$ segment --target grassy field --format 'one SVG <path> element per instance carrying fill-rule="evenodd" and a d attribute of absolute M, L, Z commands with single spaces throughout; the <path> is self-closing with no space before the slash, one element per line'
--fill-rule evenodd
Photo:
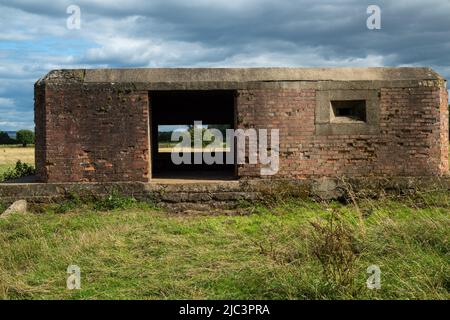
<path fill-rule="evenodd" d="M 25 148 L 21 146 L 12 146 L 0 145 L 0 175 L 10 168 L 13 168 L 16 162 L 19 160 L 23 162 L 34 166 L 34 147 L 32 146 Z"/>
<path fill-rule="evenodd" d="M 324 203 L 289 201 L 269 207 L 259 206 L 246 216 L 211 216 L 170 214 L 146 204 L 113 200 L 112 205 L 82 205 L 70 202 L 39 209 L 39 213 L 0 220 L 0 298 L 9 299 L 211 299 L 449 299 L 450 281 L 449 255 L 450 221 L 450 196 L 446 194 L 435 194 L 412 200 L 369 200 L 359 203 L 359 207 L 337 203 Z M 66 290 L 66 269 L 71 263 L 81 267 L 81 290 Z M 371 265 L 378 265 L 381 270 L 381 290 L 370 290 L 366 287 L 367 269 Z M 104 210 L 118 205 L 120 209 Z"/>

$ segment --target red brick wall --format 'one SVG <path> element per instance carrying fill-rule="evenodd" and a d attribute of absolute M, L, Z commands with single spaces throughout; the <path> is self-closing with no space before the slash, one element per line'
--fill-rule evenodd
<path fill-rule="evenodd" d="M 447 90 L 436 87 L 418 87 L 414 88 L 384 88 L 380 90 L 379 122 L 380 132 L 376 134 L 315 135 L 316 89 L 266 89 L 238 90 L 236 100 L 237 122 L 238 128 L 280 129 L 280 168 L 276 177 L 301 178 L 344 175 L 353 176 L 406 176 L 441 175 L 448 172 L 448 129 Z M 35 89 L 36 153 L 36 162 L 39 180 L 47 182 L 110 181 L 148 181 L 150 177 L 148 92 L 118 89 L 108 85 L 52 84 L 45 87 L 37 85 Z M 261 176 L 259 165 L 239 165 L 238 172 L 239 177 Z"/>
<path fill-rule="evenodd" d="M 441 101 L 440 106 L 441 117 L 440 118 L 440 135 L 441 157 L 441 162 L 440 166 L 441 168 L 440 172 L 449 172 L 449 119 L 448 96 L 448 92 L 445 88 L 441 88 L 440 97 Z"/>
<path fill-rule="evenodd" d="M 63 87 L 54 86 L 45 88 L 45 104 L 40 94 L 36 102 L 36 131 L 38 138 L 36 145 L 36 163 L 38 167 L 38 176 L 41 181 L 52 182 L 83 181 L 148 181 L 150 169 L 149 158 L 149 126 L 148 93 L 93 86 L 88 87 L 63 85 Z"/>
<path fill-rule="evenodd" d="M 380 90 L 380 134 L 364 134 L 315 136 L 315 119 L 316 93 L 315 89 L 291 90 L 282 89 L 266 90 L 239 90 L 237 99 L 238 127 L 244 129 L 251 127 L 258 128 L 278 128 L 280 132 L 280 168 L 277 176 L 301 178 L 324 176 L 349 175 L 353 176 L 388 175 L 409 176 L 432 175 L 441 175 L 448 171 L 448 130 L 447 126 L 448 116 L 443 110 L 447 100 L 443 90 L 433 87 L 423 87 L 419 88 L 386 88 Z M 259 165 L 239 165 L 238 171 L 239 177 L 260 176 Z"/>

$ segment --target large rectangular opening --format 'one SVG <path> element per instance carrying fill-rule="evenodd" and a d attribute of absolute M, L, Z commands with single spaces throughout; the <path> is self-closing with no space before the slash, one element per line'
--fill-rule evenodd
<path fill-rule="evenodd" d="M 203 158 L 204 152 L 220 153 L 224 160 L 232 151 L 226 143 L 225 134 L 226 129 L 235 129 L 235 92 L 226 90 L 197 91 L 186 90 L 182 91 L 149 91 L 151 130 L 151 156 L 152 178 L 179 179 L 234 179 L 236 175 L 236 164 L 217 164 L 195 163 L 194 158 Z M 223 133 L 223 144 L 212 149 L 207 141 L 200 146 L 193 143 L 187 147 L 180 148 L 179 141 L 172 141 L 174 131 L 182 134 L 193 133 L 194 129 L 200 130 L 209 129 L 216 129 Z M 190 164 L 183 163 L 179 164 L 174 163 L 171 156 L 172 152 L 184 153 L 190 157 Z M 201 128 L 193 126 L 195 122 L 201 122 Z"/>

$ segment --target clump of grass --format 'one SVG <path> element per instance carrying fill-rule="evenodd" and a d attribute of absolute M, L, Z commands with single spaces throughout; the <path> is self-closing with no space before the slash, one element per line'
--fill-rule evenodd
<path fill-rule="evenodd" d="M 104 198 L 99 199 L 94 202 L 94 209 L 96 210 L 103 211 L 124 209 L 128 209 L 133 207 L 137 204 L 137 200 L 133 197 L 125 197 L 120 195 L 117 191 L 113 191 L 110 195 Z"/>
<path fill-rule="evenodd" d="M 54 207 L 54 211 L 57 213 L 61 214 L 69 212 L 75 210 L 79 208 L 83 208 L 87 202 L 84 202 L 81 197 L 77 194 L 73 193 L 69 193 L 63 201 L 59 201 Z"/>
<path fill-rule="evenodd" d="M 14 168 L 8 168 L 0 177 L 0 181 L 5 181 L 12 180 L 24 177 L 30 176 L 35 174 L 35 169 L 33 166 L 26 163 L 22 163 L 19 159 L 19 161 L 17 161 Z"/>
<path fill-rule="evenodd" d="M 261 226 L 261 235 L 251 240 L 253 246 L 257 247 L 260 254 L 270 258 L 274 263 L 282 265 L 290 264 L 294 264 L 306 256 L 304 243 L 302 243 L 304 238 L 300 241 L 299 234 L 289 228 L 287 228 L 281 223 L 277 223 L 266 223 Z"/>
<path fill-rule="evenodd" d="M 355 277 L 356 260 L 358 259 L 359 251 L 356 238 L 353 230 L 348 222 L 344 222 L 333 209 L 333 212 L 325 223 L 322 223 L 314 221 L 310 222 L 314 229 L 312 234 L 311 249 L 313 254 L 320 263 L 323 269 L 323 275 L 329 281 L 339 286 L 347 286 L 352 284 Z"/>
<path fill-rule="evenodd" d="M 0 214 L 4 212 L 7 208 L 7 205 L 2 202 L 0 202 Z"/>

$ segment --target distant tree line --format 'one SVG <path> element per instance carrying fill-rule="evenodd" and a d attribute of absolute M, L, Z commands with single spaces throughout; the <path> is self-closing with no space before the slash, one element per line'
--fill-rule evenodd
<path fill-rule="evenodd" d="M 33 131 L 29 130 L 20 130 L 16 132 L 16 138 L 14 139 L 9 136 L 7 132 L 1 131 L 0 132 L 0 145 L 13 145 L 20 144 L 24 147 L 25 147 L 30 144 L 34 144 L 35 142 L 35 135 Z"/>
<path fill-rule="evenodd" d="M 162 131 L 158 132 L 158 142 L 161 143 L 173 143 L 172 139 L 171 138 L 173 131 Z M 208 128 L 210 128 L 218 129 L 222 134 L 224 142 L 226 138 L 226 130 L 232 127 L 229 125 L 208 125 Z M 191 139 L 191 145 L 194 146 L 194 126 L 192 125 L 188 125 L 186 129 L 186 131 L 190 133 Z M 211 143 L 213 141 L 202 141 L 202 143 L 203 147 L 204 147 Z M 202 128 L 202 132 L 201 133 L 203 138 L 203 136 L 206 130 L 206 128 Z"/>
<path fill-rule="evenodd" d="M 167 143 L 171 142 L 171 138 L 172 132 L 170 131 L 166 132 L 158 132 L 158 142 L 163 143 Z"/>

